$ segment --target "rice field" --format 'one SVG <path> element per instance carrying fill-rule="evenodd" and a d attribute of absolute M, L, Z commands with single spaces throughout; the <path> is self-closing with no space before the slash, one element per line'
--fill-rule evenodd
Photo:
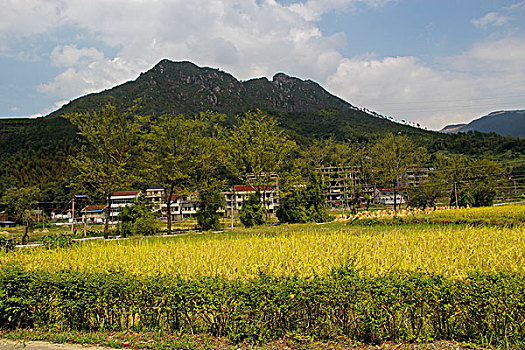
<path fill-rule="evenodd" d="M 0 265 L 12 263 L 23 266 L 29 270 L 47 270 L 51 272 L 66 270 L 93 272 L 105 272 L 116 271 L 145 276 L 169 274 L 189 279 L 199 276 L 224 276 L 230 278 L 250 278 L 262 272 L 278 276 L 299 276 L 306 277 L 327 273 L 342 264 L 349 263 L 369 274 L 379 274 L 392 270 L 420 270 L 431 273 L 441 273 L 451 277 L 465 277 L 470 271 L 525 271 L 525 225 L 508 227 L 457 225 L 445 225 L 353 226 L 340 223 L 332 223 L 324 225 L 286 225 L 238 230 L 234 233 L 226 233 L 191 235 L 167 238 L 157 237 L 112 241 L 102 241 L 81 243 L 69 248 L 50 250 L 40 249 L 21 249 L 10 253 L 0 252 Z"/>
<path fill-rule="evenodd" d="M 358 223 L 368 220 L 375 220 L 379 223 L 392 223 L 395 218 L 399 219 L 405 223 L 446 223 L 469 224 L 482 225 L 511 226 L 522 225 L 525 221 L 525 205 L 521 204 L 510 205 L 491 207 L 467 208 L 436 208 L 438 209 L 428 208 L 426 210 L 414 209 L 403 209 L 396 212 L 392 210 L 386 210 L 364 211 L 351 218 L 352 222 Z"/>

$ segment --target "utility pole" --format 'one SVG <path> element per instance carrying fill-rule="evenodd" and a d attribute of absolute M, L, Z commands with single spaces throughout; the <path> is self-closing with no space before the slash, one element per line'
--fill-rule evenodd
<path fill-rule="evenodd" d="M 235 188 L 236 187 L 232 186 L 231 204 L 231 230 L 233 233 L 234 221 L 234 204 L 235 192 Z"/>
<path fill-rule="evenodd" d="M 455 200 L 455 204 L 457 210 L 459 204 L 458 203 L 457 187 L 456 182 L 455 180 L 454 184 Z"/>
<path fill-rule="evenodd" d="M 74 216 L 75 208 L 75 196 L 73 196 L 72 203 L 72 220 L 71 231 L 71 235 L 74 235 L 74 226 L 75 214 Z"/>

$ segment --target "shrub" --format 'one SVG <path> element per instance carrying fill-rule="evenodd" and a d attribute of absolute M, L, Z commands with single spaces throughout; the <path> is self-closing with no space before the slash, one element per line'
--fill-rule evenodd
<path fill-rule="evenodd" d="M 42 245 L 48 249 L 61 248 L 69 247 L 73 245 L 72 235 L 68 234 L 61 234 L 57 235 L 47 235 L 42 238 Z"/>
<path fill-rule="evenodd" d="M 261 202 L 261 195 L 258 189 L 254 194 L 250 195 L 247 201 L 243 203 L 243 207 L 241 209 L 239 213 L 239 217 L 244 226 L 249 227 L 260 225 L 264 224 L 265 220 L 264 219 L 265 214 L 265 210 Z"/>
<path fill-rule="evenodd" d="M 198 226 L 203 230 L 216 230 L 220 229 L 220 224 L 219 220 L 221 215 L 218 211 L 223 204 L 224 198 L 216 188 L 209 188 L 202 190 L 199 194 L 199 202 L 197 214 L 197 218 Z"/>
<path fill-rule="evenodd" d="M 304 223 L 308 222 L 308 217 L 305 210 L 304 205 L 300 200 L 299 196 L 293 195 L 284 196 L 281 200 L 276 214 L 280 222 L 287 223 Z"/>
<path fill-rule="evenodd" d="M 131 228 L 131 234 L 136 235 L 157 235 L 160 230 L 160 223 L 157 219 L 152 216 L 148 216 L 137 218 L 133 224 Z"/>
<path fill-rule="evenodd" d="M 145 196 L 138 197 L 133 204 L 124 207 L 119 214 L 119 223 L 117 227 L 119 234 L 123 237 L 127 237 L 128 235 L 139 234 L 147 235 L 156 234 L 158 231 L 158 226 L 152 222 L 155 220 L 154 215 L 150 210 L 152 204 L 147 200 Z M 148 231 L 149 227 L 152 231 Z"/>
<path fill-rule="evenodd" d="M 219 276 L 185 280 L 171 275 L 144 277 L 113 272 L 103 273 L 79 273 L 75 271 L 62 271 L 55 274 L 41 271 L 27 272 L 17 266 L 1 266 L 0 271 L 0 328 L 56 329 L 90 331 L 94 330 L 196 332 L 228 337 L 237 342 L 246 340 L 264 342 L 290 335 L 304 339 L 331 339 L 342 336 L 357 342 L 377 343 L 390 341 L 405 342 L 446 339 L 516 349 L 525 347 L 525 279 L 523 274 L 479 272 L 460 279 L 430 273 L 394 271 L 379 275 L 369 275 L 346 264 L 327 275 L 310 278 L 269 276 L 263 273 L 252 279 L 230 279 Z"/>

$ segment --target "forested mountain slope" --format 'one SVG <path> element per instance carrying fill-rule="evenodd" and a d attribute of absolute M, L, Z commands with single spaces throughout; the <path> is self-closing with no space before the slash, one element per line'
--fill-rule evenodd
<path fill-rule="evenodd" d="M 109 102 L 121 111 L 130 111 L 136 107 L 136 113 L 156 117 L 166 114 L 184 114 L 189 117 L 202 111 L 212 111 L 232 115 L 251 110 L 260 109 L 276 117 L 282 127 L 303 147 L 315 139 L 331 137 L 338 141 L 357 142 L 362 145 L 373 142 L 390 132 L 409 136 L 418 144 L 427 148 L 430 152 L 443 151 L 495 158 L 502 156 L 511 157 L 524 154 L 525 141 L 509 137 L 476 133 L 452 135 L 429 131 L 397 123 L 387 118 L 358 108 L 328 92 L 315 82 L 292 77 L 279 72 L 270 80 L 263 78 L 240 81 L 231 75 L 216 69 L 199 67 L 190 62 L 174 62 L 163 59 L 151 69 L 141 74 L 137 79 L 104 91 L 87 95 L 74 100 L 47 116 L 36 120 L 12 119 L 0 120 L 0 194 L 8 187 L 17 186 L 39 185 L 50 200 L 66 193 L 65 182 L 71 170 L 66 158 L 76 152 L 78 142 L 74 127 L 60 116 L 69 113 L 82 113 L 98 111 Z"/>

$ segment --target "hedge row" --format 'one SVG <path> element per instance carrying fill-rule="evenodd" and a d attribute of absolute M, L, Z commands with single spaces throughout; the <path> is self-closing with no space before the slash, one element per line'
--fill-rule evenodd
<path fill-rule="evenodd" d="M 474 273 L 463 279 L 454 279 L 440 275 L 415 272 L 393 272 L 379 276 L 371 276 L 343 267 L 326 276 L 307 278 L 274 277 L 265 275 L 246 280 L 230 280 L 219 277 L 213 277 L 185 280 L 172 276 L 140 277 L 118 273 L 81 273 L 66 271 L 54 274 L 42 271 L 30 273 L 13 266 L 0 268 L 0 328 L 64 329 L 85 331 L 104 330 L 165 331 L 172 332 L 207 333 L 218 336 L 228 336 L 234 341 L 249 339 L 260 343 L 284 336 L 304 337 L 308 339 L 332 339 L 338 336 L 345 336 L 356 341 L 371 343 L 390 341 L 425 341 L 443 339 L 489 344 L 516 348 L 525 346 L 525 280 L 523 275 L 512 273 Z"/>

